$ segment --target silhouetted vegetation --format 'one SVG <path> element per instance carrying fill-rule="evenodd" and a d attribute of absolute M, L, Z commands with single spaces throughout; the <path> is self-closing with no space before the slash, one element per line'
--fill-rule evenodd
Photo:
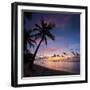
<path fill-rule="evenodd" d="M 24 24 L 23 22 L 24 26 L 24 31 L 23 36 L 24 34 L 24 40 L 23 38 L 24 42 L 24 47 L 23 45 L 24 49 L 24 63 L 30 62 L 30 60 L 33 56 L 33 54 L 29 51 L 31 50 L 28 50 L 27 46 L 28 44 L 31 49 L 33 46 L 33 49 L 36 43 L 35 38 L 34 37 L 36 36 L 31 33 L 34 31 L 30 30 L 27 30 L 25 27 L 26 22 L 25 21 L 26 17 L 29 21 L 31 19 L 32 15 L 32 13 L 24 12 Z"/>
<path fill-rule="evenodd" d="M 49 23 L 44 21 L 43 19 L 41 20 L 40 21 L 40 26 L 39 24 L 35 24 L 35 27 L 31 30 L 25 30 L 24 28 L 24 58 L 26 61 L 27 63 L 27 60 L 30 61 L 30 68 L 32 69 L 34 61 L 40 46 L 42 42 L 45 42 L 45 45 L 47 45 L 48 38 L 52 39 L 50 40 L 55 40 L 55 38 L 53 34 L 52 36 L 51 30 L 55 27 L 54 23 L 49 22 Z M 30 52 L 27 53 L 28 49 L 27 50 L 27 46 L 28 44 L 31 49 L 33 47 L 34 49 L 34 45 L 36 47 L 35 52 L 33 54 Z M 40 40 L 38 44 L 36 43 L 37 39 L 41 39 Z"/>
<path fill-rule="evenodd" d="M 55 27 L 54 23 L 50 23 L 52 22 L 48 23 L 46 22 L 42 19 L 40 22 L 40 25 L 36 24 L 35 23 L 35 28 L 33 28 L 33 30 L 38 32 L 36 36 L 35 35 L 35 39 L 40 39 L 40 40 L 37 46 L 32 59 L 31 65 L 30 69 L 31 68 L 33 67 L 33 63 L 34 61 L 40 46 L 42 42 L 45 42 L 45 45 L 47 45 L 47 41 L 49 37 L 51 40 L 55 40 L 54 34 L 53 36 L 52 33 L 49 31 L 51 30 Z"/>

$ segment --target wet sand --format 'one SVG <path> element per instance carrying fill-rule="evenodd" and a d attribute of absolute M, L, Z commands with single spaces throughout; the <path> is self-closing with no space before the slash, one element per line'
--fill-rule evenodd
<path fill-rule="evenodd" d="M 55 70 L 44 67 L 37 65 L 34 64 L 33 66 L 33 70 L 30 70 L 28 62 L 27 64 L 24 64 L 24 71 L 23 76 L 25 77 L 29 77 L 42 76 L 49 76 L 62 75 L 77 75 L 74 73 L 63 71 Z"/>

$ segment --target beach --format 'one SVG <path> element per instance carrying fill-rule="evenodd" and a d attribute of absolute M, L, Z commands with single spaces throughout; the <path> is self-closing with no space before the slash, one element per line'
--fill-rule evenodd
<path fill-rule="evenodd" d="M 50 62 L 49 60 L 48 64 L 46 64 L 47 63 L 47 61 L 41 62 L 39 61 L 39 63 L 35 62 L 33 66 L 33 70 L 30 70 L 30 68 L 29 68 L 29 63 L 26 63 L 24 64 L 24 73 L 23 74 L 24 77 L 35 77 L 35 76 L 76 75 L 80 74 L 80 72 L 71 72 L 68 67 L 68 70 L 64 70 L 64 69 L 58 69 L 55 67 L 55 63 L 57 67 L 58 65 L 60 65 L 60 62 L 56 62 L 56 63 L 55 62 Z M 51 67 L 50 64 L 54 63 L 54 66 L 52 65 Z M 61 63 L 64 63 L 64 62 L 61 62 Z M 70 64 L 69 64 L 70 67 Z M 69 63 L 71 63 L 69 62 Z M 57 63 L 59 63 L 57 64 Z M 45 66 L 45 65 L 47 65 Z M 52 67 L 54 67 L 52 68 Z M 75 63 L 75 62 L 74 62 Z M 49 65 L 48 65 L 49 64 Z M 73 65 L 74 65 L 74 64 Z M 60 68 L 60 67 L 59 67 Z M 54 69 L 53 69 L 54 68 Z"/>

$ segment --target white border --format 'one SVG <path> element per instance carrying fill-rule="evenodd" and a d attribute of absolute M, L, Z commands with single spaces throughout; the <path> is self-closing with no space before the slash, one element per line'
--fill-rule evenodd
<path fill-rule="evenodd" d="M 55 82 L 59 82 L 70 81 L 74 81 L 85 80 L 85 10 L 81 9 L 77 9 L 63 8 L 47 7 L 41 7 L 37 6 L 39 7 L 33 6 L 25 6 L 21 5 L 19 6 L 18 7 L 18 84 L 27 84 L 38 83 L 42 83 Z M 51 76 L 37 77 L 25 78 L 21 79 L 21 11 L 22 9 L 25 10 L 23 9 L 28 10 L 33 10 L 37 11 L 35 10 L 39 11 L 37 10 L 42 11 L 40 10 L 45 11 L 57 11 L 61 12 L 59 11 L 64 12 L 77 12 L 81 13 L 80 22 L 80 56 L 81 54 L 80 60 L 81 58 L 80 63 L 80 67 L 81 65 L 80 69 L 81 73 L 80 71 L 80 75 L 76 75 L 60 76 Z"/>

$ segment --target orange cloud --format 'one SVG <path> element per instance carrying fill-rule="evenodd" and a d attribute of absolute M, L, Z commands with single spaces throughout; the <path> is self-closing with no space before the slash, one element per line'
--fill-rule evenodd
<path fill-rule="evenodd" d="M 45 51 L 52 52 L 54 51 L 63 50 L 63 48 L 51 47 L 47 48 L 46 47 Z"/>
<path fill-rule="evenodd" d="M 58 48 L 47 48 L 48 51 L 54 51 L 58 50 Z"/>

